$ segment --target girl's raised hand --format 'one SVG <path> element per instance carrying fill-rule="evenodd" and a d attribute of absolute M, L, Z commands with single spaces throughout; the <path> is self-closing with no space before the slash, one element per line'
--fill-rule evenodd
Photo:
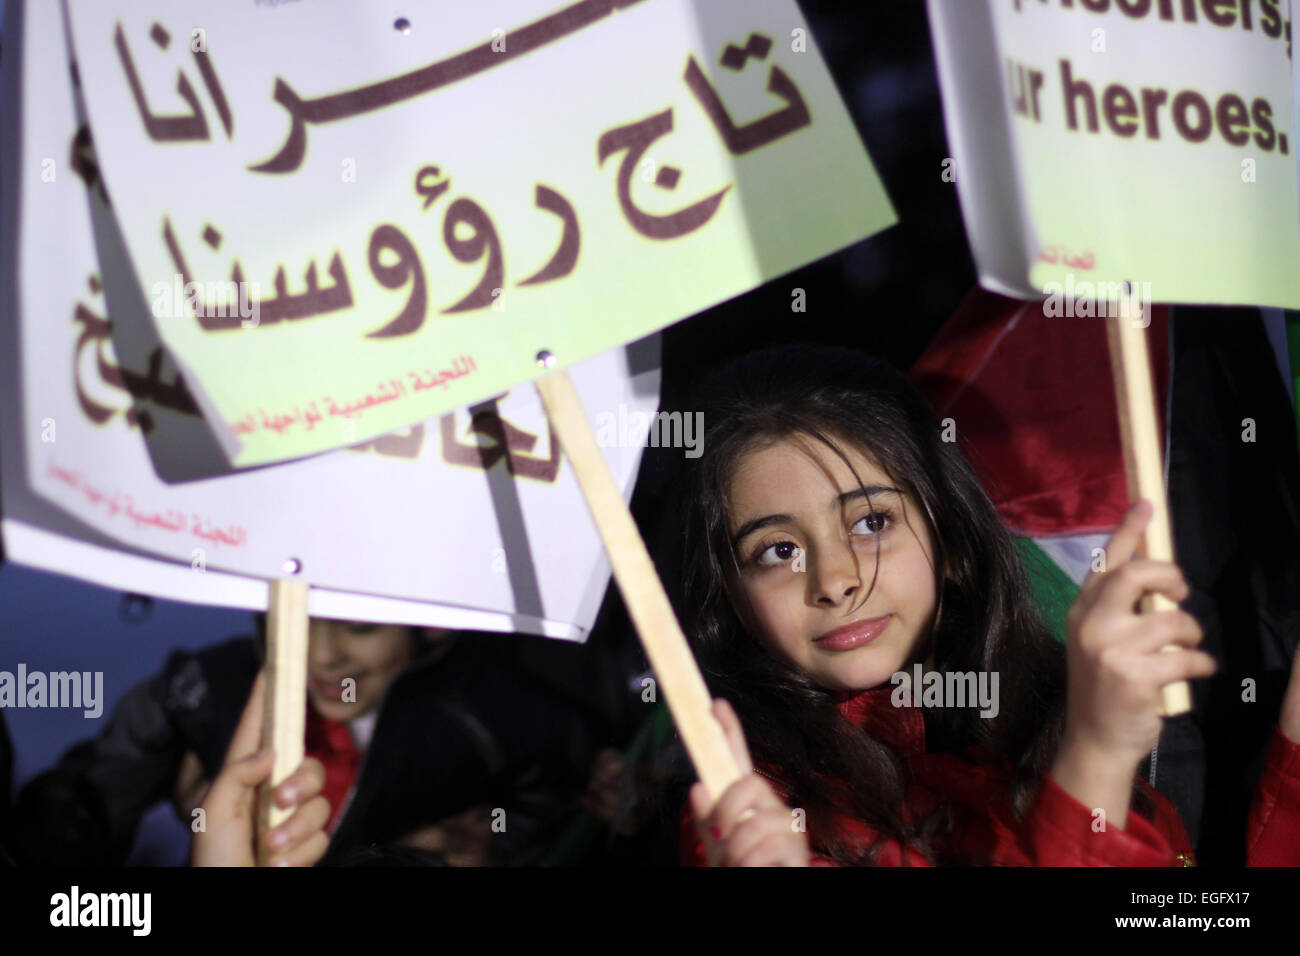
<path fill-rule="evenodd" d="M 1161 730 L 1160 691 L 1167 683 L 1212 675 L 1217 666 L 1210 654 L 1194 649 L 1204 636 L 1197 619 L 1181 609 L 1143 614 L 1135 606 L 1146 592 L 1160 592 L 1176 603 L 1191 593 L 1181 570 L 1173 563 L 1135 558 L 1142 532 L 1153 515 L 1152 504 L 1143 498 L 1130 509 L 1106 546 L 1104 571 L 1089 574 L 1067 616 L 1068 654 L 1068 699 L 1063 750 L 1071 747 L 1121 763 L 1129 776 L 1157 741 Z M 1167 644 L 1181 647 L 1176 652 L 1161 651 Z"/>
<path fill-rule="evenodd" d="M 255 828 L 256 788 L 272 773 L 273 753 L 269 748 L 259 750 L 264 710 L 265 674 L 259 673 L 219 774 L 203 799 L 205 830 L 195 834 L 192 850 L 192 866 L 256 866 Z M 290 817 L 265 835 L 271 854 L 267 865 L 311 866 L 323 856 L 329 844 L 325 829 L 331 808 L 320 792 L 324 783 L 324 770 L 319 761 L 309 757 L 275 791 L 276 806 L 296 809 Z"/>
<path fill-rule="evenodd" d="M 712 712 L 721 725 L 743 776 L 725 790 L 711 811 L 708 793 L 703 783 L 697 782 L 691 788 L 690 801 L 699 836 L 705 847 L 710 866 L 805 866 L 809 865 L 810 851 L 806 833 L 795 827 L 793 814 L 761 776 L 754 772 L 741 725 L 733 710 L 725 700 L 715 700 Z"/>

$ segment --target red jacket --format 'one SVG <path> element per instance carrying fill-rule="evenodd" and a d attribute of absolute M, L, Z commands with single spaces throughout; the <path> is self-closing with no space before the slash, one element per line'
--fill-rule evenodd
<path fill-rule="evenodd" d="M 926 753 L 924 720 L 920 708 L 895 708 L 890 701 L 893 686 L 883 686 L 852 695 L 841 703 L 842 715 L 891 747 L 905 760 L 911 772 L 904 810 L 909 816 L 930 810 L 940 798 L 953 804 L 956 822 L 946 850 L 994 865 L 1086 866 L 1099 865 L 1131 866 L 1194 865 L 1193 852 L 1183 824 L 1169 801 L 1139 778 L 1139 785 L 1151 798 L 1155 811 L 1150 821 L 1131 810 L 1122 828 L 1110 820 L 1104 831 L 1094 831 L 1093 812 L 1060 787 L 1050 775 L 1045 776 L 1035 802 L 1022 823 L 1015 820 L 1010 803 L 1009 767 L 1005 761 L 981 765 L 954 753 Z M 1247 831 L 1247 865 L 1300 866 L 1300 748 L 1276 728 L 1264 770 L 1258 784 Z M 680 849 L 682 865 L 706 865 L 705 848 L 698 838 L 688 803 L 682 821 Z M 889 839 L 882 846 L 877 865 L 903 865 L 906 852 L 906 865 L 933 865 L 916 851 Z M 865 823 L 851 819 L 844 821 L 845 830 L 868 845 L 877 832 Z M 813 865 L 837 865 L 835 861 L 817 853 L 814 845 Z M 970 756 L 989 756 L 986 747 L 969 750 Z"/>
<path fill-rule="evenodd" d="M 325 771 L 325 780 L 321 793 L 329 803 L 330 815 L 326 828 L 327 833 L 332 833 L 339 821 L 349 793 L 357 777 L 363 754 L 356 746 L 346 724 L 322 716 L 308 703 L 304 753 L 321 761 Z"/>

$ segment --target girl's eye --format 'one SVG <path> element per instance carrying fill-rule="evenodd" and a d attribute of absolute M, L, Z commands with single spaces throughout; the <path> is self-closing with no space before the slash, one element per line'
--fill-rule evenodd
<path fill-rule="evenodd" d="M 779 541 L 760 550 L 754 557 L 754 562 L 760 566 L 775 566 L 791 559 L 798 553 L 798 546 L 792 541 Z"/>
<path fill-rule="evenodd" d="M 853 527 L 853 533 L 873 535 L 879 535 L 888 529 L 893 520 L 890 512 L 878 509 L 874 512 L 863 516 Z"/>

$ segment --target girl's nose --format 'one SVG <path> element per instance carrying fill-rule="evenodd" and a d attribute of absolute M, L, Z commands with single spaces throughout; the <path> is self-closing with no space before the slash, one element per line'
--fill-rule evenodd
<path fill-rule="evenodd" d="M 827 548 L 819 548 L 815 559 L 809 563 L 810 584 L 814 601 L 825 606 L 836 606 L 853 597 L 861 584 L 857 560 L 852 548 L 846 544 Z"/>
<path fill-rule="evenodd" d="M 345 657 L 334 635 L 332 627 L 325 621 L 311 621 L 309 633 L 309 660 L 312 665 L 320 669 L 327 669 L 335 667 L 345 662 Z"/>

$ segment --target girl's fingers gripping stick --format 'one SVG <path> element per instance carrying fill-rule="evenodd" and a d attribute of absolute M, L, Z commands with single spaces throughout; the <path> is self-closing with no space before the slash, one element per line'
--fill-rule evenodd
<path fill-rule="evenodd" d="M 1135 307 L 1135 298 L 1130 285 L 1120 297 L 1119 318 L 1107 320 L 1106 324 L 1129 495 L 1130 499 L 1147 499 L 1153 511 L 1149 525 L 1139 539 L 1138 554 L 1159 561 L 1173 561 L 1172 535 L 1170 531 L 1161 457 L 1163 443 L 1159 435 L 1144 326 L 1139 323 L 1140 310 Z M 1185 681 L 1163 687 L 1162 696 L 1162 716 L 1172 716 L 1191 710 L 1190 688 Z M 1142 600 L 1142 611 L 1175 609 L 1172 601 L 1157 593 Z"/>
<path fill-rule="evenodd" d="M 716 699 L 713 704 L 713 714 L 722 727 L 731 751 L 734 756 L 741 775 L 753 773 L 753 766 L 741 724 L 729 702 L 724 699 Z"/>
<path fill-rule="evenodd" d="M 722 727 L 740 773 L 745 776 L 753 773 L 752 761 L 749 753 L 741 724 L 734 710 L 726 700 L 718 699 L 713 702 L 713 714 Z M 737 818 L 742 822 L 754 815 L 752 810 L 747 809 Z"/>
<path fill-rule="evenodd" d="M 249 698 L 227 750 L 224 766 L 258 753 L 261 748 L 265 695 L 265 670 L 259 670 L 251 689 Z"/>

